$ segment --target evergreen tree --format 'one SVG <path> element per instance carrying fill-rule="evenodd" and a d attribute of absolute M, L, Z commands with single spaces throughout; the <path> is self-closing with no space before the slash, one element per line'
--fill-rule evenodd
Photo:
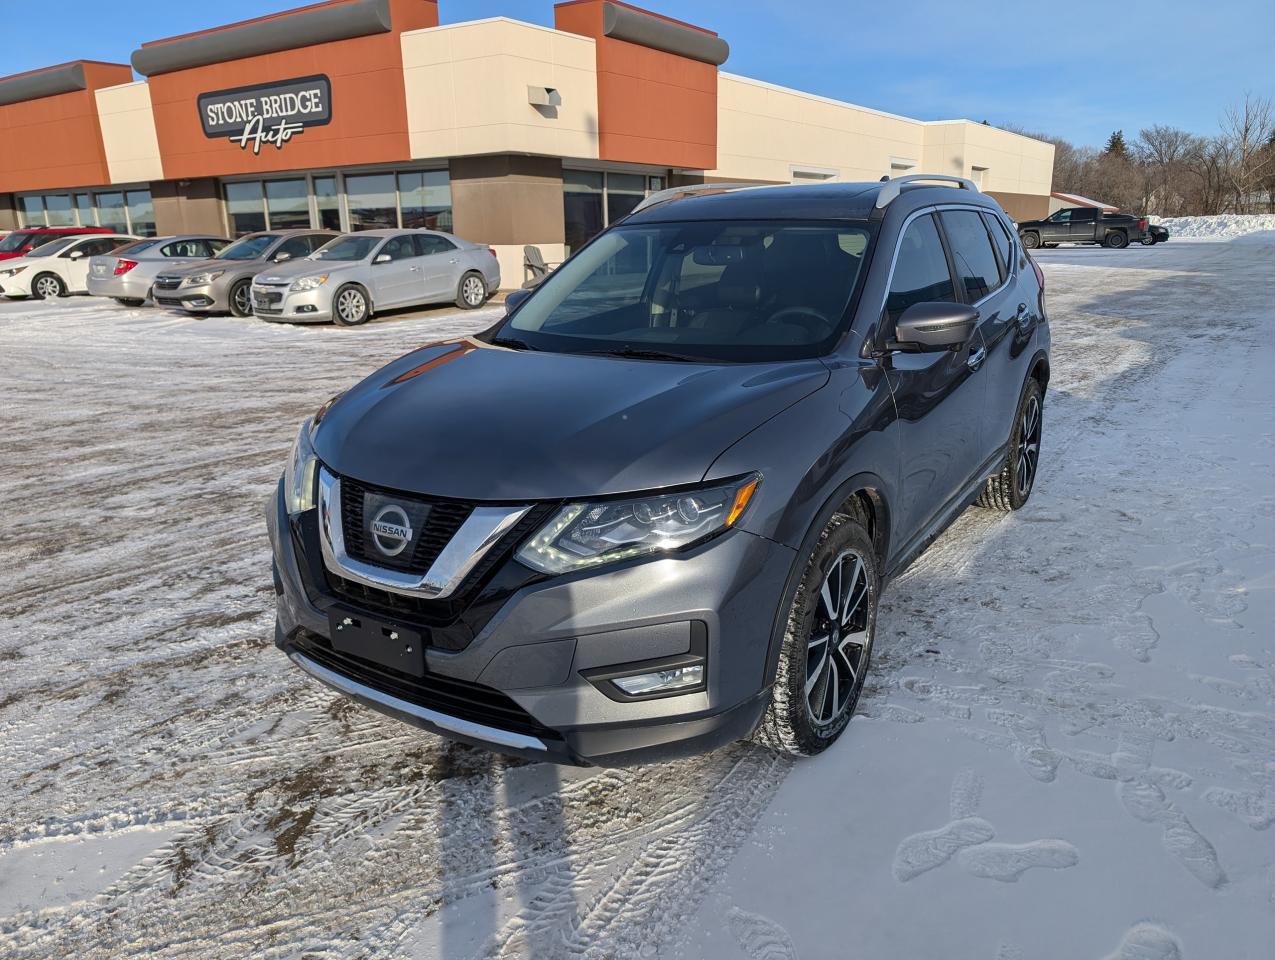
<path fill-rule="evenodd" d="M 1125 158 L 1128 154 L 1128 150 L 1122 130 L 1116 130 L 1110 136 L 1107 142 L 1104 152 L 1109 155 L 1116 155 Z"/>

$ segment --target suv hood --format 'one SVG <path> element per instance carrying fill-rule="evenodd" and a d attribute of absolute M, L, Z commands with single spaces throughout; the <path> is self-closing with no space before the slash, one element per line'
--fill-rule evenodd
<path fill-rule="evenodd" d="M 436 496 L 476 500 L 578 499 L 699 482 L 718 455 L 740 438 L 828 382 L 828 369 L 818 360 L 755 364 L 700 364 L 516 351 L 466 339 L 427 346 L 395 361 L 344 394 L 329 410 L 312 438 L 319 458 L 335 472 L 375 485 Z"/>

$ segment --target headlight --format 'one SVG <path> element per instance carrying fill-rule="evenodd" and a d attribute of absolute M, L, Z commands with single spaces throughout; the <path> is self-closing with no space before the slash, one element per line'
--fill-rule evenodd
<path fill-rule="evenodd" d="M 0 270 L 0 277 L 7 277 L 15 275 L 21 272 L 26 268 L 20 267 L 16 268 L 12 268 Z"/>
<path fill-rule="evenodd" d="M 328 278 L 328 274 L 303 277 L 293 282 L 290 288 L 291 292 L 298 292 L 312 290 L 322 285 Z"/>
<path fill-rule="evenodd" d="M 287 509 L 290 515 L 298 514 L 313 508 L 315 504 L 316 479 L 318 460 L 310 440 L 312 421 L 307 420 L 303 425 L 294 443 L 285 473 L 284 482 L 284 490 Z"/>
<path fill-rule="evenodd" d="M 186 277 L 182 282 L 182 286 L 187 286 L 206 285 L 212 283 L 224 274 L 225 270 L 219 270 Z"/>
<path fill-rule="evenodd" d="M 559 574 L 644 555 L 682 548 L 727 530 L 739 520 L 760 483 L 761 475 L 753 474 L 737 480 L 681 492 L 616 501 L 571 504 L 564 507 L 518 550 L 517 560 L 544 573 Z"/>

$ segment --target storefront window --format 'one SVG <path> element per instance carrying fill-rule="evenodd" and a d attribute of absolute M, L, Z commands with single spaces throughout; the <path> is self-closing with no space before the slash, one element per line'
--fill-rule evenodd
<path fill-rule="evenodd" d="M 630 213 L 646 195 L 647 178 L 643 175 L 608 173 L 607 178 L 607 223 L 614 223 Z"/>
<path fill-rule="evenodd" d="M 128 225 L 123 194 L 119 192 L 96 193 L 97 206 L 99 210 L 100 226 L 118 233 L 127 233 Z"/>
<path fill-rule="evenodd" d="M 340 209 L 335 177 L 327 176 L 314 178 L 313 185 L 318 215 L 318 227 L 325 229 L 341 231 Z"/>
<path fill-rule="evenodd" d="M 75 204 L 78 212 L 79 226 L 91 226 L 95 224 L 92 202 L 90 196 L 85 193 L 75 194 Z"/>
<path fill-rule="evenodd" d="M 600 172 L 563 170 L 565 240 L 568 251 L 575 251 L 605 227 L 603 200 L 604 175 Z"/>
<path fill-rule="evenodd" d="M 70 195 L 49 195 L 44 198 L 48 225 L 52 227 L 75 226 L 75 220 Z"/>
<path fill-rule="evenodd" d="M 43 196 L 27 196 L 21 198 L 22 226 L 27 227 L 34 227 L 45 226 Z"/>
<path fill-rule="evenodd" d="M 133 190 L 126 193 L 127 210 L 129 222 L 129 232 L 139 236 L 153 236 L 156 232 L 155 216 L 150 190 Z"/>
<path fill-rule="evenodd" d="M 399 174 L 398 181 L 403 228 L 426 228 L 450 232 L 452 228 L 452 211 L 449 175 L 447 171 L 423 171 Z"/>
<path fill-rule="evenodd" d="M 263 199 L 263 191 L 261 182 L 255 182 L 229 183 L 225 185 L 227 212 L 232 236 L 239 236 L 267 229 Z"/>
<path fill-rule="evenodd" d="M 265 185 L 265 194 L 268 208 L 269 226 L 273 230 L 310 227 L 310 217 L 307 184 L 303 178 L 293 180 L 267 181 Z"/>
<path fill-rule="evenodd" d="M 398 227 L 398 222 L 394 174 L 346 176 L 345 181 L 350 227 L 350 231 Z"/>

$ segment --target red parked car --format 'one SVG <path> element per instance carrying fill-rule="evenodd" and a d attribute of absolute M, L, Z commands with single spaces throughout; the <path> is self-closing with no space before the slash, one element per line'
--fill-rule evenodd
<path fill-rule="evenodd" d="M 0 239 L 0 260 L 7 260 L 23 256 L 36 247 L 56 238 L 71 235 L 100 234 L 110 234 L 116 232 L 110 229 L 98 227 L 43 227 L 16 229 Z"/>

